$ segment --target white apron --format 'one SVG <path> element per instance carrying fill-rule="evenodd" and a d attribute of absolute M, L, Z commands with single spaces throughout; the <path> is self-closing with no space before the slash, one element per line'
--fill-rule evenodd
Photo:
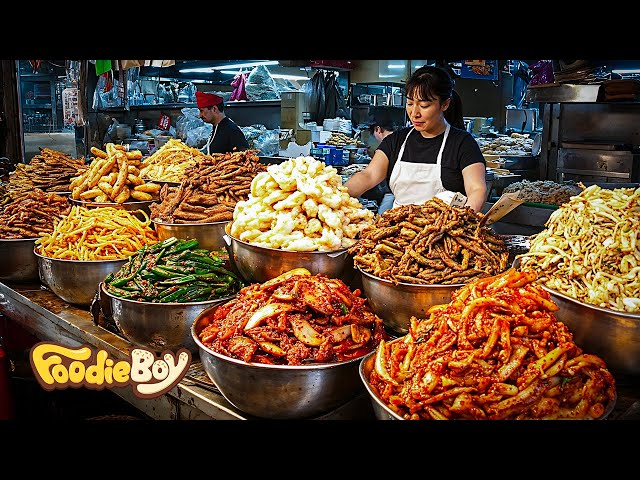
<path fill-rule="evenodd" d="M 414 163 L 401 161 L 409 135 L 413 132 L 414 128 L 410 130 L 400 149 L 397 160 L 390 176 L 389 185 L 395 197 L 393 207 L 411 204 L 421 204 L 429 200 L 439 193 L 446 191 L 441 180 L 441 161 L 443 152 L 451 126 L 447 123 L 441 147 L 435 164 L 425 163 Z"/>

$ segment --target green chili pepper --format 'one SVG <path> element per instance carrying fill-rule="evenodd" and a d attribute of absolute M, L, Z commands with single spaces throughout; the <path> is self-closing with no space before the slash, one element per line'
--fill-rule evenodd
<path fill-rule="evenodd" d="M 149 250 L 153 252 L 166 248 L 167 248 L 173 245 L 179 241 L 176 237 L 170 237 L 149 247 Z"/>
<path fill-rule="evenodd" d="M 174 245 L 169 251 L 171 254 L 190 249 L 195 247 L 196 249 L 199 245 L 199 243 L 197 239 L 193 239 L 191 240 L 186 240 L 178 242 L 178 244 Z"/>
<path fill-rule="evenodd" d="M 193 275 L 183 275 L 181 276 L 174 276 L 173 278 L 165 280 L 159 282 L 160 285 L 178 285 L 188 283 L 193 281 L 197 278 Z"/>
<path fill-rule="evenodd" d="M 160 298 L 159 302 L 163 303 L 172 302 L 179 298 L 180 296 L 185 295 L 183 294 L 190 290 L 189 289 L 188 287 L 181 287 L 183 288 L 179 288 L 173 292 Z"/>

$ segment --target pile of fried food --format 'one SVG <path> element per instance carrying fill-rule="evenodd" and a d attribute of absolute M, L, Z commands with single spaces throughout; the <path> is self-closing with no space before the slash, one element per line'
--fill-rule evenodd
<path fill-rule="evenodd" d="M 372 312 L 358 289 L 352 291 L 340 279 L 331 279 L 321 274 L 311 275 L 307 269 L 297 267 L 261 284 L 254 284 L 244 287 L 233 300 L 219 306 L 205 319 L 211 322 L 199 333 L 202 343 L 216 352 L 251 363 L 294 365 L 341 362 L 361 357 L 374 350 L 380 341 L 389 338 L 384 329 L 382 320 Z"/>
<path fill-rule="evenodd" d="M 158 181 L 179 183 L 190 177 L 186 173 L 187 169 L 196 165 L 205 157 L 205 154 L 199 150 L 184 143 L 179 139 L 171 138 L 166 143 L 156 150 L 150 155 L 142 160 L 140 167 L 141 177 L 150 181 Z"/>
<path fill-rule="evenodd" d="M 70 212 L 71 207 L 66 196 L 62 196 L 55 193 L 47 193 L 38 188 L 36 188 L 28 192 L 23 193 L 21 197 L 6 205 L 0 213 L 0 238 L 11 239 L 36 238 L 42 233 L 47 233 L 53 231 L 54 223 Z"/>
<path fill-rule="evenodd" d="M 529 252 L 517 256 L 520 269 L 534 271 L 542 284 L 551 289 L 579 301 L 599 307 L 630 313 L 640 313 L 640 246 L 638 230 L 640 223 L 640 188 L 626 188 L 606 189 L 594 184 L 586 188 L 579 194 L 553 212 L 545 224 L 545 229 L 532 237 Z"/>
<path fill-rule="evenodd" d="M 200 161 L 185 171 L 187 179 L 182 182 L 179 187 L 171 190 L 167 184 L 160 190 L 160 202 L 151 204 L 150 209 L 152 219 L 168 223 L 203 223 L 231 221 L 236 203 L 248 198 L 252 181 L 258 173 L 266 171 L 267 166 L 259 162 L 258 150 L 245 150 L 222 154 L 204 155 Z"/>
<path fill-rule="evenodd" d="M 13 198 L 17 197 L 26 192 L 38 188 L 46 192 L 69 192 L 72 179 L 86 172 L 89 166 L 85 165 L 84 158 L 73 159 L 69 154 L 43 147 L 40 153 L 34 156 L 28 164 L 18 163 L 15 170 L 10 176 L 9 189 Z"/>
<path fill-rule="evenodd" d="M 521 134 L 514 131 L 511 135 L 499 136 L 495 138 L 486 138 L 478 137 L 476 140 L 483 154 L 512 155 L 510 156 L 527 155 L 532 155 L 533 140 L 529 134 Z"/>
<path fill-rule="evenodd" d="M 411 318 L 409 334 L 390 342 L 381 341 L 376 350 L 375 361 L 368 378 L 371 388 L 387 407 L 406 420 L 452 419 L 512 420 L 533 419 L 599 419 L 614 404 L 616 397 L 615 380 L 601 357 L 583 352 L 575 343 L 571 333 L 565 324 L 557 320 L 553 312 L 558 309 L 545 290 L 535 283 L 536 274 L 519 272 L 512 268 L 500 275 L 479 279 L 460 288 L 453 293 L 449 304 L 432 306 L 427 312 L 429 318 L 421 319 Z"/>
<path fill-rule="evenodd" d="M 364 208 L 356 198 L 350 196 L 335 168 L 308 156 L 302 156 L 285 161 L 278 165 L 269 165 L 266 172 L 261 172 L 253 179 L 248 200 L 238 202 L 233 213 L 233 218 L 228 231 L 234 238 L 259 246 L 290 251 L 331 251 L 352 246 L 361 230 L 373 222 L 374 213 Z"/>
<path fill-rule="evenodd" d="M 136 201 L 150 201 L 156 198 L 161 186 L 155 183 L 147 183 L 140 175 L 140 161 L 142 154 L 140 150 L 126 151 L 125 146 L 107 143 L 104 151 L 93 146 L 90 150 L 94 157 L 87 170 L 82 174 L 74 178 L 70 184 L 72 199 L 100 203 L 116 203 L 121 204 L 128 201 L 132 198 Z"/>
<path fill-rule="evenodd" d="M 375 276 L 397 283 L 428 284 L 463 284 L 475 279 L 501 273 L 508 268 L 509 252 L 503 240 L 491 228 L 479 226 L 481 215 L 466 207 L 460 208 L 451 206 L 435 197 L 421 205 L 404 205 L 387 210 L 377 217 L 373 225 L 361 231 L 359 239 L 349 250 L 356 267 Z"/>
<path fill-rule="evenodd" d="M 564 184 L 555 182 L 550 180 L 541 180 L 531 181 L 524 179 L 524 180 L 510 184 L 503 189 L 503 194 L 510 193 L 518 193 L 517 198 L 526 202 L 531 202 L 555 205 L 561 205 L 569 201 L 572 196 L 579 195 L 583 189 L 578 185 Z"/>
<path fill-rule="evenodd" d="M 158 243 L 158 237 L 151 225 L 151 220 L 141 211 L 145 218 L 141 219 L 133 213 L 118 207 L 109 207 L 87 208 L 82 206 L 74 205 L 68 214 L 55 223 L 53 230 L 49 233 L 42 233 L 40 237 L 35 243 L 35 251 L 44 257 L 58 259 L 92 261 L 97 260 L 110 260 L 127 258 L 135 254 L 145 246 L 150 246 Z"/>

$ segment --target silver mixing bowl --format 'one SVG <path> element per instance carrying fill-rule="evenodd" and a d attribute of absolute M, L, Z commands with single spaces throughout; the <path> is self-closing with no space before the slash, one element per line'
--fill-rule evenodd
<path fill-rule="evenodd" d="M 111 272 L 116 273 L 129 259 L 84 261 L 57 259 L 43 256 L 34 250 L 35 255 L 38 261 L 38 268 L 40 280 L 55 294 L 66 302 L 77 305 L 86 306 L 91 305 L 100 284 Z"/>
<path fill-rule="evenodd" d="M 186 348 L 193 354 L 197 353 L 198 349 L 191 336 L 191 327 L 196 317 L 204 310 L 211 306 L 231 300 L 232 296 L 201 302 L 169 303 L 159 303 L 138 301 L 120 298 L 109 293 L 102 282 L 100 288 L 100 303 L 103 313 L 111 318 L 127 339 L 136 344 L 158 352 L 166 350 L 176 351 L 182 348 Z"/>
<path fill-rule="evenodd" d="M 303 267 L 310 271 L 311 275 L 323 274 L 330 278 L 338 278 L 348 285 L 355 274 L 352 257 L 348 253 L 348 249 L 343 249 L 332 251 L 289 251 L 258 246 L 236 239 L 227 233 L 224 238 L 228 248 L 230 258 L 243 278 L 250 283 L 262 283 L 290 270 Z"/>
<path fill-rule="evenodd" d="M 38 265 L 37 258 L 34 253 L 34 249 L 36 238 L 29 238 L 25 239 L 0 239 L 0 281 L 26 282 L 38 280 Z"/>
<path fill-rule="evenodd" d="M 220 222 L 202 223 L 166 223 L 152 218 L 159 241 L 172 237 L 182 240 L 189 240 L 194 239 L 198 240 L 199 247 L 213 251 L 225 249 L 226 245 L 223 238 L 225 234 L 225 227 L 229 221 Z"/>
<path fill-rule="evenodd" d="M 238 409 L 252 416 L 271 419 L 307 419 L 319 416 L 345 404 L 362 392 L 362 385 L 358 377 L 359 358 L 340 363 L 316 364 L 297 366 L 249 363 L 215 352 L 200 341 L 199 334 L 210 322 L 208 318 L 218 307 L 211 307 L 197 317 L 191 329 L 192 336 L 199 349 L 199 355 L 203 368 L 225 398 Z"/>
<path fill-rule="evenodd" d="M 633 314 L 587 304 L 543 286 L 542 288 L 549 292 L 551 299 L 558 305 L 559 310 L 554 312 L 557 319 L 565 323 L 573 334 L 574 342 L 586 353 L 596 354 L 602 358 L 612 373 L 616 373 L 636 375 L 640 374 L 640 314 Z"/>
<path fill-rule="evenodd" d="M 450 302 L 452 292 L 463 286 L 463 284 L 444 285 L 440 284 L 434 285 L 421 285 L 401 282 L 397 284 L 364 271 L 358 267 L 361 276 L 363 296 L 367 298 L 372 311 L 382 318 L 384 325 L 395 333 L 402 335 L 408 333 L 411 315 L 421 319 L 428 317 L 426 312 L 432 305 L 446 304 Z"/>

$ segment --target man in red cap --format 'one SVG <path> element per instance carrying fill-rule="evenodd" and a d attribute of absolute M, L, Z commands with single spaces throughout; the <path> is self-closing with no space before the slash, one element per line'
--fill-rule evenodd
<path fill-rule="evenodd" d="M 201 150 L 207 154 L 220 153 L 224 153 L 248 149 L 249 145 L 247 140 L 242 131 L 224 112 L 224 105 L 223 98 L 213 93 L 206 93 L 197 91 L 196 96 L 197 106 L 199 110 L 199 115 L 202 120 L 213 125 L 213 130 L 206 144 Z"/>

